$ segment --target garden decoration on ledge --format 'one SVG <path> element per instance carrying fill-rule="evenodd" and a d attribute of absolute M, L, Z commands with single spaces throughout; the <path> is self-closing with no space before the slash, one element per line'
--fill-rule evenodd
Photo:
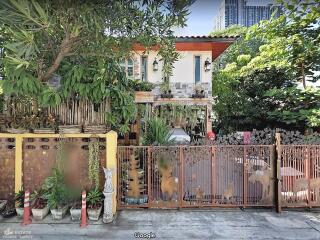
<path fill-rule="evenodd" d="M 205 93 L 204 89 L 200 84 L 196 84 L 194 90 L 195 92 L 192 96 L 192 98 L 203 98 L 205 97 Z"/>
<path fill-rule="evenodd" d="M 173 98 L 173 96 L 172 92 L 170 88 L 170 86 L 168 82 L 163 82 L 160 86 L 161 96 L 160 94 L 161 98 Z"/>
<path fill-rule="evenodd" d="M 17 193 L 16 192 L 15 199 L 15 205 L 17 216 L 20 218 L 22 218 L 24 209 L 24 192 L 25 191 L 21 190 Z"/>
<path fill-rule="evenodd" d="M 56 132 L 57 124 L 56 118 L 55 115 L 52 114 L 46 115 L 41 112 L 40 112 L 36 118 L 37 122 L 36 121 L 36 125 L 33 129 L 33 132 L 36 133 L 53 134 Z"/>
<path fill-rule="evenodd" d="M 60 125 L 59 128 L 59 133 L 64 134 L 68 134 L 81 133 L 82 131 L 82 127 L 79 125 Z"/>
<path fill-rule="evenodd" d="M 102 194 L 99 190 L 99 189 L 95 188 L 97 189 L 93 189 L 88 192 L 86 202 L 87 200 L 87 210 L 88 216 L 90 220 L 98 221 L 101 214 L 102 208 L 102 198 L 103 200 Z"/>
<path fill-rule="evenodd" d="M 149 82 L 138 80 L 134 80 L 136 81 L 132 81 L 133 88 L 135 91 L 135 102 L 138 103 L 150 103 L 154 102 L 154 94 L 151 92 L 155 85 Z"/>
<path fill-rule="evenodd" d="M 113 221 L 113 213 L 112 208 L 113 204 L 112 197 L 114 192 L 114 188 L 112 182 L 112 175 L 113 171 L 114 170 L 110 169 L 103 168 L 105 176 L 105 182 L 104 189 L 103 193 L 105 197 L 104 200 L 104 205 L 103 222 L 105 223 L 109 223 Z"/>
<path fill-rule="evenodd" d="M 45 199 L 43 195 L 42 190 L 38 191 L 40 192 L 34 191 L 34 192 L 31 197 L 33 202 L 31 211 L 32 211 L 33 218 L 37 220 L 41 220 L 45 218 L 48 214 L 49 212 L 49 208 L 47 199 Z"/>
<path fill-rule="evenodd" d="M 148 196 L 143 194 L 145 190 L 145 185 L 144 180 L 142 176 L 144 175 L 144 170 L 140 169 L 139 165 L 140 161 L 138 156 L 136 153 L 132 153 L 129 158 L 129 169 L 128 173 L 127 178 L 128 183 L 126 191 L 125 202 L 128 204 L 142 204 L 147 203 L 148 199 Z"/>

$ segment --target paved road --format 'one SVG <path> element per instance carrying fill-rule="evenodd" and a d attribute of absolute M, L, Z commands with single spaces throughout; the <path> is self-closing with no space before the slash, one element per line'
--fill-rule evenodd
<path fill-rule="evenodd" d="M 78 224 L 70 222 L 70 216 L 59 222 L 52 222 L 50 215 L 43 222 L 34 222 L 27 227 L 23 227 L 19 224 L 17 219 L 6 220 L 0 219 L 0 239 L 67 239 L 135 239 L 135 233 L 145 234 L 145 237 L 151 236 L 157 239 L 256 239 L 320 239 L 320 214 L 313 212 L 284 212 L 280 215 L 267 210 L 187 210 L 129 210 L 119 212 L 115 221 L 111 224 L 105 225 L 100 222 L 91 224 L 86 228 L 80 229 Z"/>

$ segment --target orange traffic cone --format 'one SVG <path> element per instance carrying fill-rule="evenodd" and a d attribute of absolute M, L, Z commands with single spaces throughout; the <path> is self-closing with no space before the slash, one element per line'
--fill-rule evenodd
<path fill-rule="evenodd" d="M 26 190 L 25 192 L 24 201 L 24 205 L 23 222 L 22 224 L 23 226 L 31 224 L 32 220 L 31 222 L 30 209 L 30 204 L 29 202 L 30 194 L 29 190 Z"/>
<path fill-rule="evenodd" d="M 81 216 L 81 220 L 80 227 L 83 228 L 87 226 L 87 218 L 86 214 L 87 216 L 86 209 L 86 191 L 83 191 L 82 194 L 82 203 Z"/>

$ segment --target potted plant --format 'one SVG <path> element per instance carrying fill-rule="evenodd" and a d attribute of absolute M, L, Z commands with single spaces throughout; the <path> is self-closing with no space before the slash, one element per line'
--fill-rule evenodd
<path fill-rule="evenodd" d="M 0 209 L 1 214 L 3 217 L 4 218 L 9 218 L 15 216 L 17 214 L 15 208 L 15 202 L 13 201 L 7 202 L 6 200 L 6 204 L 4 208 Z"/>
<path fill-rule="evenodd" d="M 82 201 L 81 203 L 82 197 L 80 192 L 77 188 L 76 190 L 70 189 L 71 194 L 70 195 L 71 200 L 72 204 L 70 210 L 71 220 L 74 221 L 80 221 L 81 217 L 81 215 Z"/>
<path fill-rule="evenodd" d="M 33 218 L 37 220 L 41 220 L 48 215 L 49 211 L 48 201 L 47 200 L 43 195 L 42 191 L 40 190 L 39 192 L 35 190 L 31 197 L 33 202 L 31 211 L 32 211 Z"/>
<path fill-rule="evenodd" d="M 161 96 L 161 98 L 173 98 L 173 94 L 172 93 L 168 82 L 167 81 L 163 82 L 160 86 Z"/>
<path fill-rule="evenodd" d="M 7 201 L 8 200 L 0 200 L 0 212 L 6 207 Z"/>
<path fill-rule="evenodd" d="M 102 202 L 103 196 L 101 192 L 100 192 L 98 188 L 94 188 L 88 192 L 86 202 L 87 200 L 87 211 L 89 219 L 92 220 L 96 221 L 98 220 L 101 213 L 102 207 Z"/>
<path fill-rule="evenodd" d="M 45 199 L 47 199 L 50 210 L 51 213 L 54 220 L 60 220 L 64 217 L 67 212 L 69 206 L 68 205 L 69 196 L 68 195 L 68 191 L 64 181 L 64 177 L 62 171 L 57 168 L 53 168 L 53 174 L 47 178 L 46 179 L 43 188 L 45 193 L 44 194 Z"/>
<path fill-rule="evenodd" d="M 200 84 L 196 84 L 194 89 L 195 93 L 191 96 L 194 98 L 203 98 L 205 97 L 205 93 L 204 89 Z"/>
<path fill-rule="evenodd" d="M 28 133 L 29 131 L 27 124 L 27 116 L 23 116 L 21 115 L 15 114 L 12 118 L 10 122 L 11 123 L 7 123 L 7 127 L 6 131 L 10 133 L 17 134 L 19 134 Z"/>
<path fill-rule="evenodd" d="M 154 94 L 151 92 L 155 85 L 149 82 L 138 80 L 134 80 L 136 81 L 132 81 L 132 87 L 135 91 L 135 102 L 138 103 L 152 103 L 154 100 Z"/>
<path fill-rule="evenodd" d="M 55 115 L 51 114 L 45 115 L 44 113 L 40 112 L 37 117 L 37 121 L 35 127 L 32 129 L 34 129 L 34 133 L 55 133 L 56 125 L 56 119 Z"/>
<path fill-rule="evenodd" d="M 21 190 L 17 193 L 16 192 L 15 199 L 15 207 L 17 214 L 18 217 L 22 218 L 24 210 L 24 192 L 25 191 Z"/>

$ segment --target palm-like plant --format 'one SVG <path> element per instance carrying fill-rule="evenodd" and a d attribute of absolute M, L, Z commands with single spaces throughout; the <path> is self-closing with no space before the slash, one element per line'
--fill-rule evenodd
<path fill-rule="evenodd" d="M 53 171 L 52 176 L 46 178 L 45 182 L 43 186 L 44 192 L 44 198 L 48 200 L 49 207 L 52 209 L 58 209 L 59 207 L 63 207 L 68 202 L 69 198 L 68 190 L 66 186 L 64 181 L 64 177 L 62 172 L 56 168 Z"/>
<path fill-rule="evenodd" d="M 166 123 L 165 119 L 160 118 L 158 117 L 154 117 L 156 118 L 149 119 L 147 122 L 146 126 L 146 131 L 144 135 L 144 144 L 149 145 L 164 145 L 168 144 L 172 141 L 168 139 L 171 137 L 170 136 L 170 131 L 169 127 Z"/>

